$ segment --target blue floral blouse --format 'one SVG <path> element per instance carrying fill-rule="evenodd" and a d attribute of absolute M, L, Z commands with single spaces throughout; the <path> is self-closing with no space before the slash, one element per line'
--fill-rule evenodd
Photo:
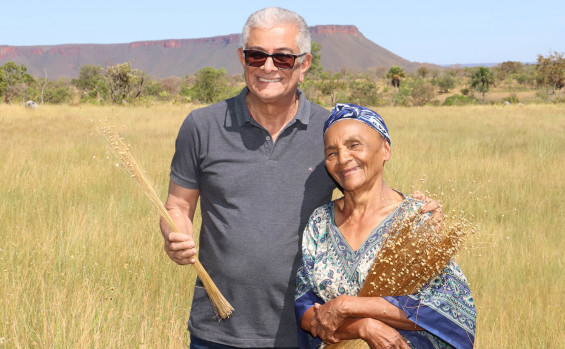
<path fill-rule="evenodd" d="M 341 295 L 357 295 L 383 242 L 383 235 L 390 229 L 394 218 L 402 216 L 409 210 L 417 210 L 423 203 L 405 195 L 405 200 L 384 220 L 376 227 L 358 250 L 354 251 L 349 245 L 334 223 L 334 202 L 330 202 L 316 209 L 311 216 L 303 234 L 302 249 L 302 261 L 297 274 L 297 287 L 295 297 L 295 308 L 298 325 L 306 310 L 316 303 L 322 304 Z M 443 271 L 416 294 L 405 296 L 383 297 L 388 301 L 403 310 L 408 318 L 426 331 L 399 331 L 412 348 L 473 348 L 476 323 L 476 312 L 473 299 L 466 280 L 458 265 L 453 261 Z M 300 348 L 315 348 L 322 344 L 320 340 L 299 328 L 299 338 Z"/>

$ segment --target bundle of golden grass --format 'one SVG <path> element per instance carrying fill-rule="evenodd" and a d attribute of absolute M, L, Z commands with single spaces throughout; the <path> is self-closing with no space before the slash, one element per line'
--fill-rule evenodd
<path fill-rule="evenodd" d="M 409 295 L 416 293 L 447 266 L 452 258 L 461 250 L 468 235 L 476 232 L 476 227 L 463 217 L 445 217 L 445 221 L 439 224 L 414 208 L 405 210 L 407 213 L 393 222 L 389 233 L 384 236 L 384 241 L 358 294 L 359 297 L 377 297 Z M 352 349 L 369 348 L 368 344 L 361 339 L 340 341 L 325 348 L 330 349 L 343 348 Z"/>
<path fill-rule="evenodd" d="M 113 127 L 96 125 L 96 132 L 109 149 L 108 153 L 113 156 L 132 179 L 137 183 L 144 193 L 150 200 L 153 205 L 158 211 L 172 231 L 178 233 L 179 231 L 159 197 L 155 188 L 143 169 L 137 162 L 131 153 L 130 147 Z M 231 316 L 233 308 L 223 296 L 206 271 L 198 260 L 193 266 L 197 274 L 209 296 L 216 314 L 225 319 Z"/>

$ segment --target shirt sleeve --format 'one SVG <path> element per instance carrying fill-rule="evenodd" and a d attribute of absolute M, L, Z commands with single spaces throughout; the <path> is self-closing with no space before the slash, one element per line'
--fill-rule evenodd
<path fill-rule="evenodd" d="M 172 160 L 170 178 L 173 182 L 183 187 L 191 189 L 199 189 L 200 177 L 199 165 L 200 161 L 200 135 L 196 126 L 193 113 L 190 113 L 186 118 L 180 128 L 175 144 L 175 152 Z"/>
<path fill-rule="evenodd" d="M 403 310 L 408 318 L 431 334 L 457 348 L 473 348 L 476 324 L 476 310 L 467 281 L 458 265 L 453 260 L 449 265 L 435 278 L 422 288 L 417 294 L 405 296 L 385 297 L 386 300 Z M 402 334 L 409 339 L 411 335 L 417 336 L 415 332 L 402 331 Z"/>
<path fill-rule="evenodd" d="M 304 313 L 316 303 L 322 304 L 326 303 L 316 294 L 313 282 L 313 276 L 317 243 L 319 235 L 318 224 L 321 218 L 317 215 L 318 209 L 311 216 L 304 230 L 302 241 L 302 257 L 301 264 L 298 270 L 296 279 L 295 308 L 295 312 L 298 329 L 298 334 L 299 348 L 314 348 L 322 342 L 318 338 L 314 338 L 307 332 L 300 328 L 300 323 Z"/>
<path fill-rule="evenodd" d="M 476 324 L 476 311 L 467 280 L 456 262 L 451 260 L 447 267 L 442 270 L 440 274 L 433 279 L 416 294 L 403 296 L 383 297 L 388 301 L 404 311 L 408 319 L 425 329 L 425 331 L 400 331 L 403 336 L 415 344 L 431 341 L 435 346 L 442 347 L 446 345 L 458 348 L 473 348 Z M 425 203 L 415 200 L 410 208 L 414 213 Z M 420 216 L 419 224 L 423 224 L 431 218 L 432 212 Z"/>

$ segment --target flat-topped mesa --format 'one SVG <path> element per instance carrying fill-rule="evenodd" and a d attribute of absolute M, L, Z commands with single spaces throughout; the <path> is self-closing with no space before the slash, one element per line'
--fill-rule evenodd
<path fill-rule="evenodd" d="M 12 46 L 8 46 L 2 45 L 4 46 L 0 46 L 0 58 L 9 57 L 15 56 L 16 52 L 16 47 Z"/>
<path fill-rule="evenodd" d="M 358 29 L 355 25 L 320 25 L 309 27 L 311 34 L 340 34 L 359 35 L 360 33 Z"/>
<path fill-rule="evenodd" d="M 67 44 L 63 45 L 34 46 L 0 46 L 0 59 L 5 58 L 14 58 L 18 56 L 25 56 L 29 57 L 36 56 L 48 55 L 52 56 L 75 57 L 79 56 L 84 45 L 78 45 Z"/>
<path fill-rule="evenodd" d="M 239 43 L 240 38 L 240 34 L 229 34 L 231 35 L 216 36 L 207 38 L 185 39 L 170 39 L 166 40 L 144 41 L 133 42 L 128 45 L 132 48 L 151 46 L 160 46 L 166 48 L 177 48 L 189 45 L 198 44 L 209 43 L 216 44 L 221 43 L 227 45 L 233 43 Z"/>
<path fill-rule="evenodd" d="M 89 46 L 98 44 L 66 44 L 64 45 L 48 45 L 26 46 L 19 46 L 0 45 L 0 58 L 21 55 L 40 55 L 47 53 L 51 55 L 72 56 L 78 56 L 81 50 Z M 177 48 L 189 46 L 196 44 L 221 44 L 226 45 L 240 42 L 240 34 L 230 34 L 205 38 L 185 39 L 172 39 L 131 42 L 127 44 L 130 48 L 149 47 Z M 309 27 L 311 34 L 337 34 L 360 35 L 358 28 L 354 25 L 318 25 Z M 113 45 L 122 45 L 120 44 L 110 44 Z"/>
<path fill-rule="evenodd" d="M 217 36 L 205 38 L 185 39 L 175 39 L 146 41 L 141 41 L 129 43 L 130 48 L 153 46 L 158 46 L 166 48 L 179 48 L 188 45 L 208 43 L 216 44 L 220 43 L 226 45 L 234 43 L 239 43 L 241 34 L 231 34 L 227 35 Z M 340 34 L 359 35 L 360 33 L 358 29 L 355 25 L 320 25 L 309 27 L 311 34 Z"/>
<path fill-rule="evenodd" d="M 14 46 L 0 44 L 0 67 L 8 62 L 14 62 L 18 65 L 25 64 L 29 73 L 37 77 L 44 77 L 47 70 L 50 79 L 65 78 L 74 78 L 79 76 L 81 66 L 86 64 L 102 66 L 107 66 L 130 61 L 135 69 L 139 69 L 156 79 L 171 76 L 184 76 L 197 73 L 200 69 L 210 66 L 225 69 L 228 75 L 241 74 L 241 65 L 233 55 L 240 42 L 240 33 L 203 38 L 172 38 L 168 39 L 136 41 L 125 43 L 95 44 L 97 43 L 52 45 Z M 360 72 L 379 67 L 388 67 L 397 65 L 408 71 L 417 69 L 416 65 L 379 46 L 365 37 L 355 25 L 317 25 L 309 27 L 313 41 L 320 44 L 325 70 L 332 71 L 339 71 L 344 68 Z"/>

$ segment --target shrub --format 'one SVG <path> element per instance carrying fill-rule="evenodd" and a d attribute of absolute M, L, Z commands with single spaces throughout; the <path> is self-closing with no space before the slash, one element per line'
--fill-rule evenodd
<path fill-rule="evenodd" d="M 449 75 L 446 75 L 434 81 L 437 85 L 439 89 L 440 93 L 448 93 L 450 89 L 454 88 L 456 85 L 456 80 L 453 76 Z"/>
<path fill-rule="evenodd" d="M 435 96 L 434 89 L 430 84 L 426 83 L 421 79 L 413 84 L 410 94 L 411 99 L 413 105 L 418 106 L 423 106 L 431 102 Z"/>
<path fill-rule="evenodd" d="M 455 94 L 445 99 L 443 105 L 446 106 L 461 106 L 466 105 L 471 103 L 471 99 L 469 97 L 462 95 Z"/>
<path fill-rule="evenodd" d="M 408 86 L 406 86 L 410 84 L 403 84 L 398 90 L 398 92 L 394 94 L 393 99 L 393 104 L 396 106 L 409 106 L 411 101 L 410 102 L 410 98 L 411 88 Z"/>
<path fill-rule="evenodd" d="M 504 98 L 503 101 L 503 102 L 507 102 L 513 104 L 518 104 L 520 102 L 518 98 L 515 94 L 513 94 L 509 96 Z"/>
<path fill-rule="evenodd" d="M 468 88 L 464 88 L 459 91 L 465 96 L 470 96 L 470 95 L 472 91 Z"/>
<path fill-rule="evenodd" d="M 377 94 L 378 93 L 378 89 L 374 83 L 370 79 L 366 78 L 364 79 L 352 81 L 349 87 L 350 94 L 348 99 L 353 103 L 360 105 L 369 106 L 377 106 L 381 104 L 380 99 Z"/>
<path fill-rule="evenodd" d="M 196 73 L 196 80 L 193 86 L 191 87 L 194 98 L 202 103 L 214 103 L 233 96 L 236 95 L 238 91 L 234 88 L 230 87 L 226 72 L 223 68 L 218 69 L 211 67 L 207 67 L 200 70 Z"/>

